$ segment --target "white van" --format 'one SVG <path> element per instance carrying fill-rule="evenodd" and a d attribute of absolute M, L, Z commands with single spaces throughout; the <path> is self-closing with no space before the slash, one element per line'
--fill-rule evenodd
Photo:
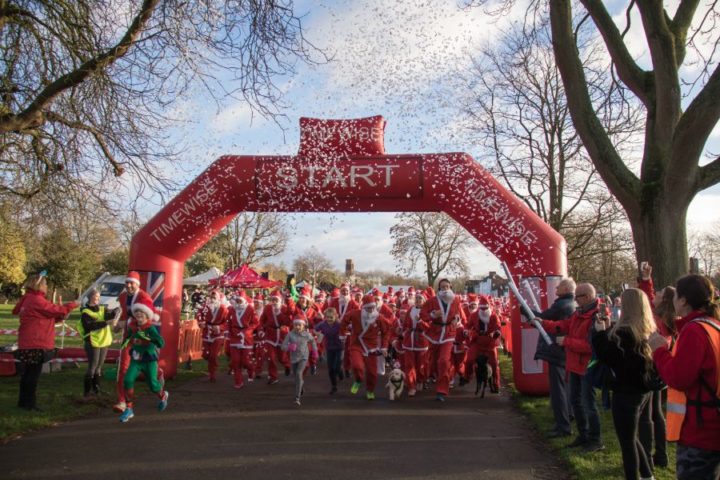
<path fill-rule="evenodd" d="M 126 276 L 122 275 L 118 276 L 112 276 L 107 272 L 99 277 L 83 294 L 81 298 L 82 305 L 86 305 L 88 292 L 92 288 L 96 288 L 100 294 L 100 304 L 111 310 L 119 307 L 118 297 L 125 287 L 125 280 Z"/>

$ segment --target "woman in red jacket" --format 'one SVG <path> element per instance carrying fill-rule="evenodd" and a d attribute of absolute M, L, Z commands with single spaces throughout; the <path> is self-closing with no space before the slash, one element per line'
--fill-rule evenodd
<path fill-rule="evenodd" d="M 718 378 L 720 366 L 720 304 L 715 297 L 713 285 L 708 278 L 698 275 L 687 275 L 677 280 L 674 304 L 676 313 L 683 317 L 676 321 L 678 336 L 672 354 L 669 349 L 665 337 L 656 332 L 649 339 L 655 365 L 660 375 L 669 388 L 683 393 L 685 398 L 672 398 L 668 393 L 668 436 L 672 438 L 679 427 L 676 470 L 678 479 L 720 479 L 720 387 Z"/>
<path fill-rule="evenodd" d="M 75 302 L 71 302 L 64 305 L 56 305 L 48 301 L 45 297 L 47 290 L 47 284 L 45 276 L 41 274 L 30 275 L 24 285 L 26 292 L 14 307 L 12 313 L 19 316 L 20 321 L 18 333 L 18 349 L 15 355 L 22 365 L 18 406 L 25 409 L 39 411 L 36 402 L 36 390 L 44 361 L 50 358 L 51 354 L 55 347 L 55 336 L 54 323 L 63 321 L 71 311 L 79 305 Z"/>

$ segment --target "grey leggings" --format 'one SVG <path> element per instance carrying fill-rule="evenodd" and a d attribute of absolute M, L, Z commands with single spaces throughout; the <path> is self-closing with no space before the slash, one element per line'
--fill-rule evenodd
<path fill-rule="evenodd" d="M 303 386 L 304 384 L 303 375 L 308 359 L 304 359 L 292 364 L 292 370 L 295 380 L 295 397 L 299 399 L 302 395 Z"/>
<path fill-rule="evenodd" d="M 105 360 L 108 349 L 108 347 L 96 348 L 91 345 L 91 342 L 84 342 L 84 346 L 88 361 L 88 368 L 86 372 L 86 377 L 92 377 L 96 375 L 101 375 L 102 371 L 102 366 Z"/>

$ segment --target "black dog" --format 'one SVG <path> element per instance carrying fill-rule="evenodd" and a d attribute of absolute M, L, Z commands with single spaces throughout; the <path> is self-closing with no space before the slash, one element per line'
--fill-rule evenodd
<path fill-rule="evenodd" d="M 477 382 L 475 394 L 477 396 L 479 391 L 481 398 L 484 398 L 486 388 L 489 383 L 492 391 L 493 385 L 493 375 L 491 366 L 488 363 L 488 357 L 484 355 L 479 355 L 475 362 L 476 366 L 476 378 Z"/>

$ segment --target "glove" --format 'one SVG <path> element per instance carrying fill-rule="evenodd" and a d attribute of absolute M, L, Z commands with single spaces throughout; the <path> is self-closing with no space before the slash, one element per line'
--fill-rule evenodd
<path fill-rule="evenodd" d="M 388 350 L 386 348 L 382 348 L 381 350 L 380 348 L 380 353 L 385 357 L 387 357 L 388 353 Z"/>
<path fill-rule="evenodd" d="M 494 333 L 493 331 L 492 337 L 496 339 L 500 337 L 501 333 L 500 331 L 495 331 Z"/>
<path fill-rule="evenodd" d="M 290 343 L 288 347 L 288 351 L 290 352 L 294 352 L 297 351 L 298 345 L 295 343 Z"/>
<path fill-rule="evenodd" d="M 530 321 L 530 319 L 534 318 L 534 316 L 530 310 L 525 307 L 521 305 L 520 308 L 521 314 L 525 317 L 522 321 Z"/>

